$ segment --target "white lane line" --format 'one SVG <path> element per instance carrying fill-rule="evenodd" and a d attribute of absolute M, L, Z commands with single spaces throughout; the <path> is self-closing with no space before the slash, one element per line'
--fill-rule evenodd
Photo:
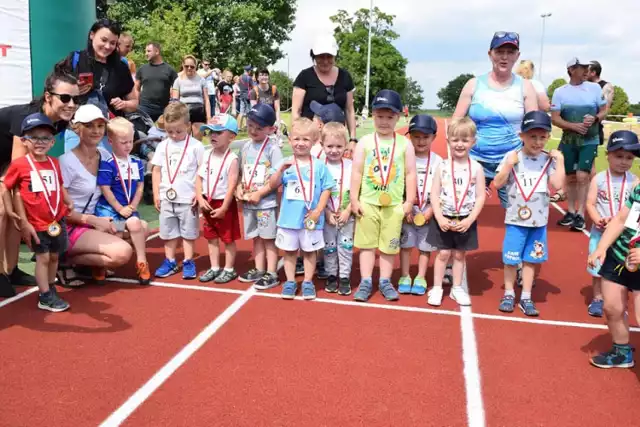
<path fill-rule="evenodd" d="M 235 315 L 238 311 L 256 292 L 252 287 L 242 293 L 235 301 L 207 326 L 188 344 L 181 350 L 148 381 L 102 423 L 100 427 L 111 427 L 120 425 L 141 405 L 172 375 L 194 354 L 229 320 Z"/>
<path fill-rule="evenodd" d="M 38 291 L 38 287 L 34 286 L 12 297 L 6 299 L 0 302 L 0 308 L 10 304 L 23 298 L 37 291 Z"/>

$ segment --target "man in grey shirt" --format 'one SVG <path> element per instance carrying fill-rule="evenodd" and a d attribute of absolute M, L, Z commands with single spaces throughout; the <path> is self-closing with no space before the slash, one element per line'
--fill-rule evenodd
<path fill-rule="evenodd" d="M 175 70 L 168 64 L 163 61 L 160 44 L 151 42 L 146 45 L 145 54 L 149 62 L 138 69 L 136 75 L 136 89 L 140 94 L 140 98 L 139 109 L 149 115 L 154 122 L 163 114 L 164 109 L 169 102 L 171 87 L 178 76 Z"/>

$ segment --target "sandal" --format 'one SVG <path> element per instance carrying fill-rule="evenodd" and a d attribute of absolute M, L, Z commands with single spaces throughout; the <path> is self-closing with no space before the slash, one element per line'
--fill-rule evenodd
<path fill-rule="evenodd" d="M 61 266 L 58 270 L 56 274 L 57 284 L 65 288 L 77 288 L 85 286 L 86 284 L 78 275 L 75 270 L 71 267 L 67 266 Z"/>
<path fill-rule="evenodd" d="M 566 194 L 562 191 L 557 191 L 554 195 L 550 197 L 550 201 L 555 203 L 559 202 L 567 200 L 566 199 Z"/>

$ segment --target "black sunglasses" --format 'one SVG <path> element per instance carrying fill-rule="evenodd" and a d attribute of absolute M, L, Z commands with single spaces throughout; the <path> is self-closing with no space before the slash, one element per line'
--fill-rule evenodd
<path fill-rule="evenodd" d="M 193 65 L 184 65 L 184 68 L 187 69 L 194 69 L 197 68 Z"/>
<path fill-rule="evenodd" d="M 68 94 L 60 94 L 52 92 L 49 92 L 50 94 L 58 97 L 62 103 L 67 104 L 69 104 L 72 100 L 74 104 L 79 105 L 80 100 L 80 96 L 75 96 Z"/>
<path fill-rule="evenodd" d="M 335 98 L 334 93 L 335 88 L 332 84 L 332 86 L 326 86 L 325 89 L 327 93 L 327 102 L 329 103 L 333 103 L 335 102 Z"/>

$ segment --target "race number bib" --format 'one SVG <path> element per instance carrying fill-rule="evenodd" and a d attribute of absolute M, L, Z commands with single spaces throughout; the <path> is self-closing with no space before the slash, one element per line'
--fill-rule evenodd
<path fill-rule="evenodd" d="M 125 181 L 129 179 L 129 173 L 126 168 L 130 167 L 131 168 L 130 173 L 131 180 L 137 181 L 140 180 L 140 176 L 139 171 L 136 164 L 132 162 L 129 166 L 126 162 L 122 162 L 118 161 L 118 165 L 119 169 L 122 174 Z M 171 163 L 171 159 L 170 157 L 170 161 Z"/>
<path fill-rule="evenodd" d="M 525 171 L 517 173 L 518 181 L 523 191 L 526 196 L 534 192 L 534 187 L 536 193 L 546 193 L 548 190 L 548 176 L 545 172 L 541 177 L 540 172 Z"/>
<path fill-rule="evenodd" d="M 265 182 L 266 174 L 266 165 L 262 164 L 256 166 L 252 181 L 251 179 L 251 173 L 253 169 L 253 164 L 245 164 L 243 170 L 243 181 L 246 185 L 251 181 L 252 185 L 254 184 L 258 186 L 263 186 Z"/>
<path fill-rule="evenodd" d="M 634 202 L 630 210 L 629 214 L 625 223 L 625 227 L 633 230 L 636 232 L 640 232 L 640 203 Z"/>
<path fill-rule="evenodd" d="M 42 181 L 40 179 L 37 172 L 31 171 L 30 173 L 32 192 L 37 193 L 44 192 L 44 188 L 42 182 L 44 182 L 49 192 L 56 191 L 55 184 L 55 178 L 54 171 L 50 170 L 40 170 L 40 174 L 42 178 Z"/>
<path fill-rule="evenodd" d="M 299 181 L 289 181 L 286 188 L 285 197 L 289 200 L 295 200 L 304 201 L 304 197 L 301 185 L 300 185 Z"/>
<path fill-rule="evenodd" d="M 182 157 L 182 151 L 177 151 L 169 154 L 169 163 L 170 171 L 172 174 L 176 173 L 176 169 L 178 166 Z M 179 170 L 177 173 L 180 174 L 186 174 L 188 171 L 188 165 L 189 161 L 188 157 L 188 153 L 185 153 L 185 155 Z M 133 169 L 132 172 L 133 175 Z M 126 164 L 125 167 L 126 169 Z"/>
<path fill-rule="evenodd" d="M 433 173 L 427 173 L 426 168 L 419 168 L 417 171 L 417 178 L 418 180 L 417 185 L 417 189 L 420 194 L 423 190 L 426 179 L 426 194 L 430 193 L 431 188 L 433 180 Z"/>

